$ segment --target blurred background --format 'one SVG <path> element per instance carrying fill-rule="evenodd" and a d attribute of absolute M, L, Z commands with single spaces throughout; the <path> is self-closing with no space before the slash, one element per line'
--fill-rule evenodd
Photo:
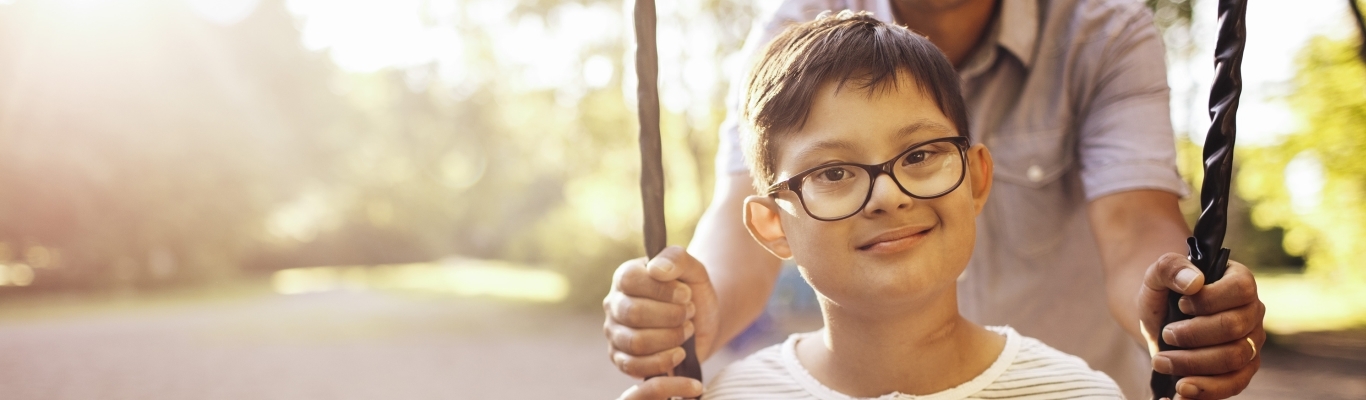
<path fill-rule="evenodd" d="M 0 0 L 0 355 L 0 398 L 611 398 L 633 383 L 613 371 L 602 340 L 600 302 L 620 261 L 642 256 L 630 4 L 616 1 L 466 0 Z M 1272 337 L 1262 370 L 1243 398 L 1366 398 L 1366 266 L 1357 255 L 1366 249 L 1366 75 L 1357 23 L 1346 0 L 1253 3 L 1250 8 L 1230 238 L 1233 258 L 1255 267 Z M 754 21 L 774 0 L 680 0 L 658 2 L 662 128 L 670 243 L 685 244 L 711 195 L 716 137 L 729 78 L 741 67 L 735 54 Z M 1181 172 L 1198 183 L 1216 19 L 1212 0 L 1148 0 L 1166 41 Z M 812 325 L 813 298 L 798 276 L 785 274 L 765 316 L 732 347 L 732 357 Z M 1197 195 L 1182 203 L 1191 222 L 1198 211 Z"/>

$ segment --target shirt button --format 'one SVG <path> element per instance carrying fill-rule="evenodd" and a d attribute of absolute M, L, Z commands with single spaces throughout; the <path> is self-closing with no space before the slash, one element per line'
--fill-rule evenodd
<path fill-rule="evenodd" d="M 1027 178 L 1032 182 L 1039 182 L 1044 178 L 1042 168 L 1037 165 L 1031 165 L 1026 172 Z"/>

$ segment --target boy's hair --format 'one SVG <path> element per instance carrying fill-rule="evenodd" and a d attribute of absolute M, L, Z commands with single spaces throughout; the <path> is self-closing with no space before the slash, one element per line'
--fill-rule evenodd
<path fill-rule="evenodd" d="M 933 98 L 942 112 L 952 121 L 960 135 L 969 136 L 966 108 L 961 95 L 960 78 L 944 55 L 927 39 L 901 26 L 885 24 L 868 13 L 845 10 L 837 14 L 823 13 L 814 20 L 789 27 L 770 42 L 755 65 L 746 83 L 742 115 L 749 123 L 751 133 L 744 138 L 745 159 L 754 175 L 756 190 L 764 191 L 777 180 L 776 161 L 777 140 L 783 135 L 800 129 L 805 123 L 817 91 L 825 82 L 836 81 L 838 91 L 851 82 L 871 96 L 877 91 L 896 90 L 898 73 L 908 73 L 920 88 Z"/>

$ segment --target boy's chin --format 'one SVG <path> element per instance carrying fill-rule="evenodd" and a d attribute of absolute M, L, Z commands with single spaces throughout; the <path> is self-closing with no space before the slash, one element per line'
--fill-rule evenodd
<path fill-rule="evenodd" d="M 953 281 L 943 282 L 937 282 L 921 277 L 884 277 L 870 276 L 839 291 L 826 290 L 821 292 L 827 294 L 838 303 L 851 306 L 858 305 L 862 308 L 875 309 L 881 309 L 901 304 L 912 305 L 923 303 L 927 298 L 954 284 Z M 818 292 L 821 285 L 815 282 Z"/>

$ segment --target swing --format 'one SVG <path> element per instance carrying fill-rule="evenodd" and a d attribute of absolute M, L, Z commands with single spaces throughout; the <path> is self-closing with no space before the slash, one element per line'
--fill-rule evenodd
<path fill-rule="evenodd" d="M 1203 152 L 1205 177 L 1201 187 L 1201 211 L 1191 236 L 1187 241 L 1190 261 L 1205 274 L 1206 284 L 1215 282 L 1222 277 L 1227 267 L 1229 250 L 1222 247 L 1227 227 L 1227 214 L 1236 130 L 1236 117 L 1242 83 L 1241 66 L 1246 36 L 1245 17 L 1247 0 L 1220 0 L 1218 5 L 1220 25 L 1215 54 L 1216 76 L 1211 90 L 1209 106 L 1212 122 L 1207 134 Z M 645 246 L 648 257 L 654 258 L 666 246 L 666 233 L 663 208 L 663 174 L 659 128 L 659 103 L 657 86 L 658 64 L 655 38 L 656 12 L 653 0 L 636 0 L 634 8 L 634 29 L 637 46 L 636 55 L 637 92 L 642 167 L 641 186 L 644 215 Z M 689 377 L 701 381 L 702 376 L 692 337 L 682 344 L 687 356 L 671 375 Z M 1155 398 L 1175 398 L 1175 386 L 1181 377 L 1154 372 L 1149 383 Z M 1180 312 L 1178 301 L 1182 295 L 1171 291 L 1168 296 L 1168 311 L 1163 325 L 1193 317 Z M 1163 351 L 1179 349 L 1159 339 L 1159 348 Z"/>

